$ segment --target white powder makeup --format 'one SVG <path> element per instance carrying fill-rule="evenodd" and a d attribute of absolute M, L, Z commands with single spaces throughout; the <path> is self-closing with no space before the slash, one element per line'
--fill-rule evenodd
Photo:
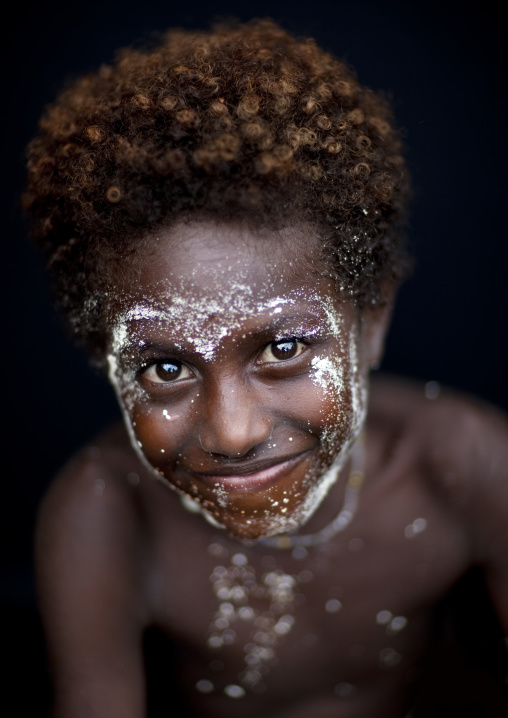
<path fill-rule="evenodd" d="M 172 256 L 166 273 L 152 256 L 155 280 L 142 284 L 137 294 L 118 299 L 119 310 L 113 322 L 108 360 L 109 376 L 120 402 L 131 441 L 143 464 L 200 510 L 214 524 L 258 526 L 260 538 L 298 530 L 313 515 L 337 479 L 363 426 L 366 403 L 366 370 L 361 364 L 359 320 L 353 308 L 339 302 L 331 281 L 311 272 L 304 256 L 292 262 L 299 268 L 289 271 L 250 246 L 225 244 L 232 257 L 213 248 L 211 261 L 206 260 L 207 246 L 199 246 L 189 261 L 187 245 L 182 244 L 185 263 Z M 260 503 L 232 496 L 225 481 L 208 482 L 208 489 L 196 489 L 203 464 L 214 469 L 209 460 L 217 450 L 217 465 L 248 452 L 244 461 L 254 463 L 258 453 L 264 466 L 296 456 L 311 451 L 311 457 L 300 472 L 297 487 L 289 474 L 287 484 L 257 490 Z M 230 455 L 218 444 L 202 442 L 203 421 L 221 422 L 221 411 L 230 411 L 232 405 L 237 413 L 235 431 L 246 434 L 245 447 Z M 175 382 L 160 378 L 152 367 L 162 363 L 177 370 Z M 289 362 L 271 351 L 279 343 L 290 345 Z M 259 423 L 258 444 L 248 445 L 251 422 Z M 213 383 L 217 406 L 210 399 L 209 382 Z M 181 479 L 173 479 L 176 470 Z"/>
<path fill-rule="evenodd" d="M 305 524 L 314 514 L 323 501 L 334 484 L 351 453 L 351 449 L 360 435 L 366 416 L 368 394 L 366 377 L 360 370 L 358 361 L 357 330 L 353 324 L 349 335 L 344 333 L 344 322 L 339 312 L 332 308 L 330 302 L 326 306 L 329 323 L 336 339 L 340 342 L 349 361 L 345 361 L 339 357 L 313 357 L 311 379 L 324 393 L 332 397 L 339 415 L 329 417 L 329 424 L 322 433 L 321 438 L 324 453 L 335 454 L 335 458 L 328 469 L 312 475 L 309 489 L 304 500 L 293 514 L 287 517 L 283 515 L 272 517 L 267 536 L 293 532 Z M 340 407 L 345 404 L 350 406 L 349 416 L 345 416 Z M 350 402 L 344 402 L 343 399 L 349 393 Z M 343 436 L 344 426 L 348 427 L 347 436 Z"/>

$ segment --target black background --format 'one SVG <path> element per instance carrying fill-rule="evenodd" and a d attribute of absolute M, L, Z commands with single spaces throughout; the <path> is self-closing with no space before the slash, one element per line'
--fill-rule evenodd
<path fill-rule="evenodd" d="M 7 633 L 13 673 L 32 686 L 31 695 L 14 683 L 20 716 L 25 701 L 45 702 L 45 669 L 36 611 L 31 564 L 33 522 L 38 501 L 54 474 L 74 450 L 119 415 L 107 383 L 88 369 L 86 357 L 72 347 L 64 336 L 51 308 L 40 260 L 28 244 L 18 202 L 24 179 L 24 147 L 34 132 L 42 108 L 67 80 L 111 60 L 116 48 L 146 40 L 170 26 L 206 28 L 212 20 L 233 16 L 242 20 L 270 15 L 295 33 L 314 36 L 319 44 L 355 66 L 361 82 L 390 96 L 406 142 L 415 191 L 409 235 L 417 263 L 413 277 L 401 288 L 382 369 L 427 381 L 436 380 L 508 409 L 506 293 L 508 288 L 506 215 L 506 32 L 501 3 L 374 0 L 301 1 L 263 0 L 243 4 L 222 0 L 210 3 L 193 0 L 174 1 L 94 0 L 70 5 L 68 1 L 28 2 L 9 3 L 10 20 L 4 15 L 1 70 L 2 124 L 2 221 L 7 308 L 2 314 L 4 371 L 3 432 L 6 456 L 0 519 L 3 567 L 1 586 L 2 624 Z"/>

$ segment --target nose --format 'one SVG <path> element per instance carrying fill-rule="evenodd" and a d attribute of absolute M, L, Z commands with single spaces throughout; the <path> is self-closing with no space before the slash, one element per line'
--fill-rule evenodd
<path fill-rule="evenodd" d="M 272 434 L 273 423 L 268 411 L 264 411 L 259 397 L 254 389 L 243 382 L 231 380 L 215 381 L 205 393 L 203 419 L 199 436 L 201 447 L 209 453 L 217 454 L 231 458 L 239 458 L 245 456 L 258 445 L 268 440 Z"/>

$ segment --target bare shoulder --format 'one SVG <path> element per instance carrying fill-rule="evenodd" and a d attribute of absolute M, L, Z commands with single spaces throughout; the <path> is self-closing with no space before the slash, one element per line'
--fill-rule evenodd
<path fill-rule="evenodd" d="M 105 432 L 89 445 L 80 450 L 62 469 L 49 488 L 41 505 L 39 513 L 39 531 L 44 531 L 54 524 L 61 530 L 70 529 L 77 532 L 89 531 L 90 521 L 100 521 L 107 518 L 111 531 L 123 530 L 125 534 L 135 529 L 137 494 L 144 475 L 144 469 L 131 449 L 124 428 L 119 424 Z"/>
<path fill-rule="evenodd" d="M 439 423 L 439 429 L 467 431 L 477 431 L 483 424 L 488 432 L 494 425 L 506 428 L 507 424 L 506 414 L 496 407 L 473 396 L 453 390 L 436 382 L 425 383 L 401 377 L 381 374 L 373 377 L 371 393 L 370 412 L 422 427 L 429 424 Z M 461 426 L 455 425 L 458 419 Z"/>
<path fill-rule="evenodd" d="M 482 508 L 490 501 L 508 500 L 507 466 L 508 462 L 508 418 L 501 410 L 476 398 L 459 393 L 433 383 L 427 384 L 381 375 L 373 381 L 369 417 L 372 424 L 380 427 L 395 440 L 399 440 L 424 469 L 423 475 L 444 498 L 450 500 L 457 511 L 461 509 L 471 517 L 480 517 Z"/>
<path fill-rule="evenodd" d="M 431 500 L 442 522 L 457 529 L 465 548 L 466 563 L 461 570 L 470 566 L 480 567 L 502 630 L 508 635 L 508 422 L 505 413 L 493 406 L 472 397 L 462 395 L 433 384 L 427 385 L 380 376 L 373 383 L 369 416 L 369 421 L 383 445 L 395 446 L 391 453 L 402 457 L 404 479 L 411 475 Z M 451 544 L 450 538 L 454 533 L 441 533 L 441 552 L 443 557 Z"/>
<path fill-rule="evenodd" d="M 39 510 L 36 533 L 36 563 L 40 596 L 43 604 L 56 600 L 72 602 L 81 600 L 79 596 L 84 584 L 90 597 L 95 594 L 99 601 L 109 594 L 129 595 L 133 603 L 138 602 L 139 611 L 143 602 L 141 579 L 145 564 L 143 534 L 145 521 L 142 506 L 143 482 L 147 480 L 143 468 L 130 448 L 123 427 L 117 426 L 103 434 L 73 457 L 61 471 L 47 491 Z"/>

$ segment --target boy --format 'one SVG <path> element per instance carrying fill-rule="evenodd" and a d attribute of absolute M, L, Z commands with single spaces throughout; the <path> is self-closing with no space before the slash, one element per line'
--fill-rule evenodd
<path fill-rule="evenodd" d="M 75 82 L 49 109 L 29 150 L 29 181 L 24 202 L 33 219 L 33 237 L 47 253 L 58 302 L 75 336 L 107 371 L 125 416 L 125 427 L 114 428 L 73 460 L 56 481 L 41 508 L 37 546 L 40 599 L 54 675 L 56 716 L 144 716 L 143 635 L 152 626 L 170 637 L 169 658 L 157 657 L 168 676 L 174 715 L 368 718 L 373 715 L 402 718 L 411 707 L 437 639 L 441 602 L 471 567 L 480 566 L 502 629 L 507 630 L 507 421 L 494 410 L 391 380 L 369 383 L 368 371 L 378 365 L 395 290 L 407 267 L 400 235 L 408 191 L 400 144 L 384 101 L 358 84 L 349 69 L 310 42 L 297 40 L 268 20 L 201 33 L 172 32 L 151 52 L 122 51 L 117 62 Z"/>

